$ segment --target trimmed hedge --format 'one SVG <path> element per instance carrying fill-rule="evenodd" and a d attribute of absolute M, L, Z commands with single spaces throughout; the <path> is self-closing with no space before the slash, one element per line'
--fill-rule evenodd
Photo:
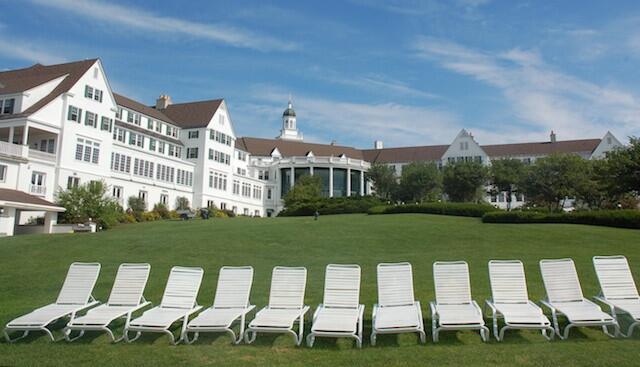
<path fill-rule="evenodd" d="M 292 208 L 287 208 L 279 213 L 278 216 L 313 216 L 317 210 L 320 215 L 366 213 L 372 207 L 381 205 L 383 202 L 378 198 L 371 196 L 354 196 L 351 197 L 322 198 L 316 202 L 312 203 L 298 205 Z"/>
<path fill-rule="evenodd" d="M 567 213 L 546 213 L 534 211 L 491 212 L 484 215 L 481 220 L 485 223 L 561 223 L 594 225 L 638 229 L 640 229 L 640 211 L 636 210 L 599 210 L 597 211 L 579 211 Z"/>
<path fill-rule="evenodd" d="M 397 205 L 390 205 L 373 207 L 368 212 L 369 215 L 383 214 L 416 213 L 433 214 L 472 217 L 481 217 L 486 213 L 498 210 L 494 206 L 487 204 L 465 203 L 439 202 L 440 203 L 432 203 L 415 204 Z"/>

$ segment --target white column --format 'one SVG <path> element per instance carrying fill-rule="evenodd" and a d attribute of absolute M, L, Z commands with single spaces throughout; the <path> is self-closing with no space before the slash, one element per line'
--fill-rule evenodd
<path fill-rule="evenodd" d="M 9 134 L 8 141 L 9 143 L 13 143 L 15 129 L 12 125 L 9 129 Z"/>
<path fill-rule="evenodd" d="M 351 168 L 347 168 L 347 185 L 346 183 L 347 189 L 346 196 L 351 196 Z"/>
<path fill-rule="evenodd" d="M 333 197 L 333 166 L 329 167 L 329 197 Z"/>
<path fill-rule="evenodd" d="M 27 125 L 25 125 L 23 131 L 22 141 L 22 145 L 27 145 L 28 143 L 28 138 L 29 126 Z"/>
<path fill-rule="evenodd" d="M 291 167 L 290 175 L 291 175 L 290 182 L 290 186 L 292 189 L 295 183 L 295 171 L 294 167 Z"/>
<path fill-rule="evenodd" d="M 57 224 L 57 220 L 58 214 L 57 212 L 46 212 L 45 216 L 44 229 L 44 233 L 53 233 L 53 226 Z"/>
<path fill-rule="evenodd" d="M 313 176 L 314 174 L 314 167 L 312 166 L 309 167 L 310 171 L 310 175 Z"/>
<path fill-rule="evenodd" d="M 364 187 L 365 183 L 364 176 L 364 171 L 360 171 L 360 195 L 363 196 L 364 196 L 365 192 L 365 188 Z"/>

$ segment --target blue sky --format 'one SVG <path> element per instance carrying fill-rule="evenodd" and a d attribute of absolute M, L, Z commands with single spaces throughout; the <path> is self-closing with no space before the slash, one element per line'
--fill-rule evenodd
<path fill-rule="evenodd" d="M 306 140 L 325 143 L 335 140 L 340 144 L 370 148 L 374 139 L 384 140 L 385 146 L 448 144 L 462 127 L 470 130 L 481 144 L 546 140 L 551 129 L 562 139 L 601 137 L 608 129 L 625 142 L 628 135 L 640 135 L 640 5 L 633 1 L 565 1 L 431 0 L 389 1 L 363 0 L 310 2 L 232 1 L 167 2 L 163 1 L 12 0 L 0 0 L 0 70 L 23 67 L 39 62 L 46 64 L 100 56 L 115 91 L 151 105 L 159 94 L 170 94 L 175 102 L 219 98 L 226 98 L 238 136 L 274 137 L 278 132 L 289 93 L 293 95 L 299 126 Z"/>

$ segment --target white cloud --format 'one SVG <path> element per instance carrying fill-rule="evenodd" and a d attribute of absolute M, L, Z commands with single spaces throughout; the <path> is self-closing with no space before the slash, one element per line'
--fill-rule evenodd
<path fill-rule="evenodd" d="M 42 6 L 51 7 L 78 14 L 109 23 L 145 31 L 176 34 L 218 42 L 237 47 L 255 49 L 264 51 L 271 50 L 289 51 L 297 48 L 295 44 L 269 37 L 258 35 L 243 29 L 229 26 L 207 23 L 201 23 L 168 16 L 163 16 L 144 9 L 99 1 L 77 0 L 29 0 Z"/>
<path fill-rule="evenodd" d="M 632 93 L 613 87 L 598 85 L 561 72 L 545 62 L 537 52 L 515 49 L 504 52 L 490 52 L 474 50 L 449 41 L 431 38 L 421 38 L 414 45 L 419 56 L 439 64 L 447 69 L 470 77 L 499 90 L 510 105 L 514 120 L 503 124 L 515 136 L 538 136 L 554 129 L 562 139 L 586 137 L 601 137 L 606 130 L 611 130 L 623 139 L 627 135 L 640 133 L 640 98 Z M 496 126 L 491 130 L 499 133 L 502 126 Z M 521 128 L 514 130 L 513 125 L 519 123 Z"/>
<path fill-rule="evenodd" d="M 18 39 L 14 37 L 7 37 L 3 33 L 0 37 L 0 53 L 6 57 L 30 62 L 46 64 L 52 64 L 64 62 L 65 58 L 53 51 L 47 50 L 44 46 L 32 43 L 26 40 Z"/>
<path fill-rule="evenodd" d="M 340 101 L 327 98 L 319 98 L 312 96 L 294 94 L 294 105 L 298 118 L 298 127 L 305 135 L 305 140 L 315 140 L 322 143 L 327 143 L 334 140 L 343 145 L 355 145 L 366 148 L 370 146 L 374 140 L 381 139 L 389 146 L 445 144 L 451 141 L 462 127 L 455 114 L 440 109 L 389 102 L 389 103 L 370 104 Z M 284 89 L 265 86 L 254 86 L 251 95 L 255 101 L 235 106 L 234 120 L 241 133 L 246 132 L 252 135 L 271 137 L 276 135 L 280 126 L 279 120 L 288 97 L 288 93 Z"/>

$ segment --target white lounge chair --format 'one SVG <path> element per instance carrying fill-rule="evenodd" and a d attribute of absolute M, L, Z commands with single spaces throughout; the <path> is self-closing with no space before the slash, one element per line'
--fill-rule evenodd
<path fill-rule="evenodd" d="M 556 334 L 562 339 L 566 339 L 572 327 L 601 326 L 604 333 L 612 337 L 619 334 L 619 326 L 615 319 L 601 310 L 598 305 L 584 298 L 573 260 L 569 259 L 554 259 L 550 260 L 541 260 L 540 265 L 542 276 L 548 299 L 540 301 L 551 310 L 553 323 Z M 569 321 L 562 334 L 558 320 L 558 315 L 564 315 Z M 612 335 L 608 330 L 607 326 L 613 326 L 615 331 Z"/>
<path fill-rule="evenodd" d="M 420 303 L 416 301 L 414 295 L 412 265 L 406 263 L 382 263 L 377 265 L 378 304 L 373 306 L 371 345 L 376 346 L 376 334 L 418 333 L 423 344 L 426 340 Z"/>
<path fill-rule="evenodd" d="M 51 323 L 68 316 L 73 320 L 78 312 L 82 311 L 99 303 L 92 295 L 92 292 L 98 277 L 100 270 L 100 264 L 96 263 L 76 263 L 71 264 L 61 290 L 55 303 L 36 309 L 30 313 L 22 316 L 13 320 L 7 324 L 4 330 L 5 339 L 9 342 L 14 342 L 25 337 L 32 331 L 43 331 L 50 337 L 52 341 L 56 341 L 52 333 L 47 327 Z M 22 331 L 23 335 L 12 340 L 9 336 L 10 332 Z"/>
<path fill-rule="evenodd" d="M 251 343 L 256 340 L 257 333 L 288 333 L 293 335 L 296 345 L 300 345 L 303 339 L 304 327 L 304 316 L 309 309 L 309 306 L 304 305 L 304 299 L 307 275 L 307 270 L 303 267 L 279 267 L 273 268 L 269 300 L 269 304 L 258 312 L 255 317 L 250 323 L 245 333 L 244 338 L 246 343 Z M 294 324 L 297 320 L 299 323 L 297 335 L 293 330 Z"/>
<path fill-rule="evenodd" d="M 307 346 L 312 347 L 316 337 L 346 337 L 355 338 L 358 348 L 361 348 L 363 335 L 363 321 L 364 305 L 359 304 L 361 270 L 358 265 L 347 265 L 331 264 L 326 267 L 323 305 L 319 305 L 314 313 L 311 332 L 307 337 Z"/>
<path fill-rule="evenodd" d="M 253 268 L 249 266 L 243 267 L 222 267 L 219 274 L 213 305 L 209 308 L 200 313 L 197 317 L 190 321 L 185 332 L 185 340 L 190 344 L 196 341 L 200 332 L 225 332 L 230 334 L 235 344 L 238 344 L 243 339 L 245 326 L 245 316 L 256 307 L 249 304 L 249 299 L 253 278 Z M 235 333 L 232 329 L 232 324 L 239 320 L 240 322 L 240 329 L 237 339 Z M 194 338 L 189 341 L 188 336 L 189 331 L 194 333 Z"/>
<path fill-rule="evenodd" d="M 529 300 L 523 263 L 518 260 L 490 260 L 489 265 L 489 271 L 492 294 L 492 299 L 485 301 L 492 311 L 493 327 L 494 335 L 498 341 L 503 341 L 506 329 L 534 329 L 541 330 L 542 335 L 549 340 L 553 339 L 554 331 L 549 320 L 544 314 L 541 308 L 533 302 Z M 498 322 L 501 317 L 505 324 L 499 331 Z"/>
<path fill-rule="evenodd" d="M 450 262 L 435 262 L 433 265 L 433 273 L 435 285 L 436 300 L 430 304 L 432 319 L 432 335 L 434 343 L 438 341 L 439 332 L 442 330 L 462 330 L 466 329 L 479 330 L 483 341 L 487 341 L 488 337 L 489 331 L 484 322 L 482 310 L 478 305 L 471 297 L 468 264 L 463 261 L 454 261 Z"/>
<path fill-rule="evenodd" d="M 626 334 L 621 334 L 629 338 L 633 333 L 634 328 L 640 324 L 640 297 L 631 272 L 627 259 L 623 256 L 594 256 L 593 261 L 594 265 L 601 289 L 601 294 L 594 298 L 607 305 L 610 309 L 611 316 L 618 322 L 618 313 L 626 313 L 633 319 L 633 323 L 630 325 Z"/>
<path fill-rule="evenodd" d="M 151 266 L 148 264 L 126 264 L 120 264 L 110 296 L 107 303 L 91 309 L 83 316 L 74 319 L 69 322 L 65 329 L 65 337 L 67 341 L 72 341 L 84 335 L 85 331 L 104 331 L 109 335 L 114 343 L 123 339 L 123 337 L 116 339 L 113 333 L 109 328 L 110 324 L 117 319 L 121 318 L 125 318 L 125 328 L 129 324 L 132 314 L 150 304 L 149 302 L 144 299 L 143 293 L 148 279 Z M 79 335 L 72 338 L 71 335 L 72 331 L 79 331 Z"/>
<path fill-rule="evenodd" d="M 143 313 L 143 315 L 131 321 L 124 331 L 124 337 L 127 342 L 132 342 L 140 337 L 142 332 L 155 332 L 164 333 L 168 335 L 172 344 L 177 344 L 183 340 L 189 317 L 200 310 L 202 306 L 197 305 L 197 295 L 200 287 L 204 272 L 202 268 L 196 267 L 183 267 L 175 266 L 171 270 L 162 300 L 160 305 L 149 310 Z M 180 337 L 176 342 L 174 335 L 169 329 L 175 322 L 181 322 L 182 326 Z M 136 332 L 135 337 L 129 338 L 129 332 Z"/>

